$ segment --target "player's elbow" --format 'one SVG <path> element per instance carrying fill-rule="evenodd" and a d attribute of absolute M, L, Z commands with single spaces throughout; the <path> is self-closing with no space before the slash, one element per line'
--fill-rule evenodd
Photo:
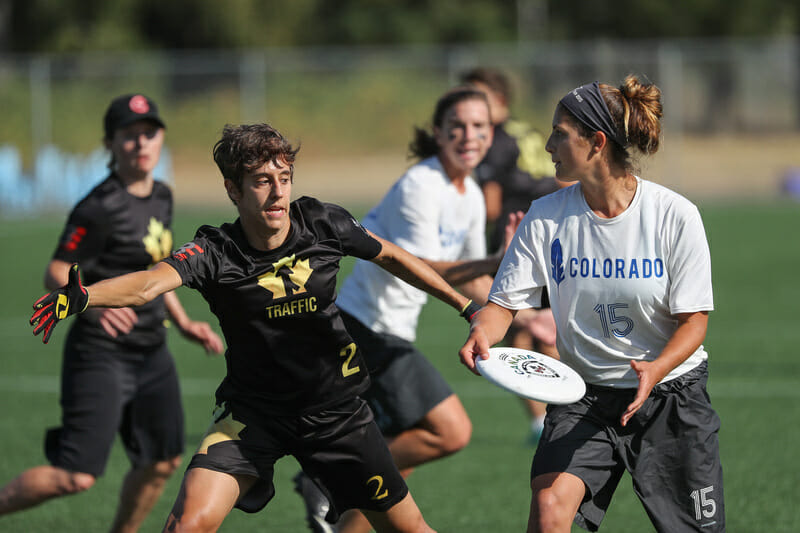
<path fill-rule="evenodd" d="M 162 293 L 158 291 L 151 287 L 147 287 L 131 295 L 132 302 L 131 306 L 140 306 L 145 304 L 153 300 L 158 297 Z"/>
<path fill-rule="evenodd" d="M 169 274 L 169 272 L 159 271 L 154 269 L 131 274 L 131 292 L 129 296 L 133 301 L 132 305 L 136 306 L 143 305 L 153 300 L 159 296 L 177 287 L 180 283 L 175 281 Z"/>

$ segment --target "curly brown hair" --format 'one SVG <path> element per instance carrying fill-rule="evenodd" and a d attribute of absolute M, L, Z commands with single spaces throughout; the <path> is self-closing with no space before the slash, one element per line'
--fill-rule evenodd
<path fill-rule="evenodd" d="M 240 191 L 245 173 L 261 167 L 266 163 L 271 161 L 275 164 L 281 163 L 289 165 L 293 178 L 293 164 L 299 149 L 292 146 L 286 138 L 272 126 L 262 123 L 235 126 L 228 124 L 223 128 L 222 136 L 213 147 L 213 157 L 224 179 L 231 180 Z"/>

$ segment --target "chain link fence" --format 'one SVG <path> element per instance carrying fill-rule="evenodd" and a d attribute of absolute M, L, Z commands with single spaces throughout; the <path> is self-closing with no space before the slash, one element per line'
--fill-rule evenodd
<path fill-rule="evenodd" d="M 426 124 L 437 96 L 457 81 L 460 71 L 475 66 L 495 66 L 509 73 L 515 86 L 514 114 L 547 131 L 556 101 L 569 89 L 592 80 L 617 84 L 629 73 L 641 74 L 661 87 L 664 97 L 665 153 L 654 166 L 663 183 L 687 190 L 708 178 L 710 169 L 741 174 L 730 178 L 751 184 L 738 191 L 773 190 L 780 174 L 800 165 L 800 157 L 790 154 L 800 135 L 800 40 L 788 39 L 633 41 L 533 42 L 485 46 L 269 49 L 226 51 L 164 51 L 126 54 L 34 55 L 0 56 L 0 99 L 4 104 L 4 121 L 0 128 L 0 210 L 34 211 L 52 203 L 69 205 L 105 172 L 97 163 L 104 108 L 114 95 L 141 91 L 157 99 L 168 124 L 168 144 L 175 161 L 174 175 L 179 189 L 187 174 L 212 174 L 209 151 L 225 123 L 268 121 L 303 144 L 303 157 L 317 164 L 310 166 L 339 180 L 332 192 L 340 191 L 343 180 L 367 189 L 384 166 L 381 188 L 401 171 L 412 126 Z M 759 153 L 759 142 L 789 147 L 779 155 L 770 152 L 771 166 L 749 161 Z M 73 169 L 60 176 L 64 194 L 54 194 L 52 175 L 60 167 Z M 386 166 L 376 162 L 383 154 L 389 154 Z M 700 194 L 713 195 L 716 190 L 700 188 Z M 165 167 L 165 177 L 171 178 L 174 170 Z M 369 169 L 366 176 L 356 171 L 362 166 Z M 737 149 L 738 142 L 754 151 Z"/>

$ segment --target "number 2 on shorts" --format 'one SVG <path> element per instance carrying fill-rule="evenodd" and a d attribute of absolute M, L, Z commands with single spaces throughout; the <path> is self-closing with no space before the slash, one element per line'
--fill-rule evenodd
<path fill-rule="evenodd" d="M 377 475 L 372 477 L 367 480 L 367 485 L 369 485 L 374 481 L 377 485 L 375 490 L 375 494 L 370 498 L 373 500 L 380 500 L 386 498 L 388 495 L 388 490 L 384 489 L 382 492 L 383 486 L 383 479 L 381 475 Z"/>
<path fill-rule="evenodd" d="M 356 353 L 357 348 L 355 343 L 351 343 L 338 352 L 340 356 L 346 358 L 341 368 L 342 370 L 343 377 L 347 377 L 356 373 L 360 371 L 360 366 L 349 367 L 352 359 Z"/>

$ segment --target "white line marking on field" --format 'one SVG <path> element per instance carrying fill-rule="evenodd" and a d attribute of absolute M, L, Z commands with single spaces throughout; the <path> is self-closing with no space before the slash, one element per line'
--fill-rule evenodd
<path fill-rule="evenodd" d="M 800 380 L 789 378 L 713 378 L 707 388 L 712 401 L 716 399 L 736 399 L 740 398 L 753 399 L 786 398 L 792 399 L 800 397 Z M 474 397 L 488 398 L 511 395 L 510 394 L 477 378 L 477 382 L 460 380 L 450 382 L 457 395 L 467 398 Z"/>
<path fill-rule="evenodd" d="M 800 397 L 800 380 L 788 378 L 733 378 L 729 379 L 715 378 L 709 387 L 709 393 L 712 399 L 753 399 L 786 398 L 792 399 Z M 0 393 L 44 393 L 57 394 L 59 390 L 59 375 L 2 375 L 0 379 Z M 451 380 L 451 385 L 457 394 L 465 398 L 495 398 L 512 395 L 476 377 L 475 379 L 459 380 Z M 221 380 L 213 378 L 196 378 L 184 377 L 180 380 L 182 393 L 187 396 L 207 396 L 212 397 Z"/>
<path fill-rule="evenodd" d="M 60 390 L 60 377 L 55 375 L 32 375 L 12 376 L 0 376 L 0 393 L 8 392 L 21 393 L 41 393 L 58 394 Z M 197 396 L 208 396 L 212 397 L 221 380 L 222 379 L 198 378 L 181 378 L 181 390 L 184 395 Z"/>

